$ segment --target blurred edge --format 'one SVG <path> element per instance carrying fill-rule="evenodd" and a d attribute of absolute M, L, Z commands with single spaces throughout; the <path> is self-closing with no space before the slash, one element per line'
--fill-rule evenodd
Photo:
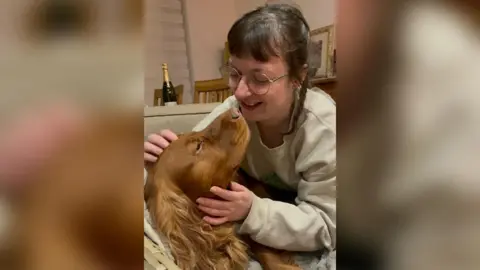
<path fill-rule="evenodd" d="M 144 90 L 143 53 L 143 16 L 144 0 L 5 0 L 0 2 L 0 94 L 0 138 L 4 138 L 5 131 L 22 119 L 33 119 L 44 112 L 67 106 L 73 107 L 87 120 L 86 125 L 63 139 L 67 141 L 76 138 L 74 144 L 85 145 L 84 153 L 90 151 L 92 159 L 71 171 L 72 175 L 99 170 L 99 166 L 119 162 L 119 151 L 126 150 L 130 151 L 133 144 L 138 145 L 138 156 L 126 158 L 132 162 L 131 167 L 118 168 L 118 172 L 137 170 L 134 163 L 138 160 L 138 174 L 139 180 L 143 166 L 141 143 L 124 136 L 112 142 L 119 150 L 109 154 L 103 146 L 98 149 L 97 156 L 92 152 L 92 142 L 87 138 L 74 137 L 88 131 L 98 121 L 116 121 L 120 124 L 130 122 L 122 117 L 133 117 L 138 125 L 138 139 L 143 135 L 143 101 Z M 113 194 L 103 186 L 87 180 L 84 187 L 94 184 L 98 186 L 98 193 L 105 192 L 107 203 L 97 205 L 99 216 L 97 226 L 105 226 L 100 229 L 85 229 L 85 233 L 97 231 L 98 235 L 89 235 L 99 241 L 104 238 L 103 247 L 99 247 L 98 259 L 107 263 L 116 260 L 143 265 L 143 250 L 139 247 L 143 240 L 143 232 L 138 226 L 138 237 L 128 239 L 135 242 L 139 253 L 123 254 L 113 247 L 125 244 L 126 238 L 110 237 L 109 232 L 125 233 L 118 225 L 128 217 L 112 208 L 108 201 L 126 201 L 138 195 L 138 214 L 144 215 L 140 203 L 143 199 L 141 181 L 138 182 L 138 194 Z M 33 229 L 34 223 L 22 224 L 9 224 L 7 218 L 10 214 L 21 216 L 26 213 L 8 213 L 9 205 L 2 194 L 1 243 L 5 244 L 9 235 L 4 235 L 10 227 L 32 231 L 41 231 L 40 226 Z M 78 162 L 75 157 L 69 157 L 64 151 L 71 147 L 63 145 L 53 156 L 44 157 L 50 165 L 65 154 L 65 161 Z M 58 188 L 58 196 L 52 195 L 47 201 L 62 201 L 71 189 L 64 187 L 64 195 L 60 186 L 51 188 L 49 193 Z M 40 250 L 51 245 L 52 241 L 37 241 L 35 249 Z M 100 128 L 98 133 L 93 132 L 91 136 L 100 138 L 100 133 L 118 136 Z M 36 213 L 41 220 L 54 213 Z M 16 205 L 29 196 L 15 198 L 12 202 Z M 41 129 L 36 123 L 32 123 L 32 133 Z M 124 208 L 131 214 L 136 204 Z M 61 181 L 67 183 L 74 180 L 64 176 Z M 74 206 L 76 198 L 70 197 L 69 205 Z M 41 185 L 30 192 L 49 188 Z M 128 187 L 132 186 L 118 181 L 117 185 Z M 58 263 L 62 261 L 60 249 Z M 36 269 L 48 269 L 38 265 Z M 66 166 L 75 166 L 68 162 Z M 19 149 L 27 146 L 18 145 Z M 99 199 L 92 199 L 92 204 Z M 101 156 L 106 160 L 98 160 Z M 84 194 L 87 199 L 89 194 Z"/>
<path fill-rule="evenodd" d="M 478 180 L 480 176 L 478 139 L 480 135 L 480 95 L 478 91 L 480 83 L 480 2 L 468 0 L 449 0 L 441 1 L 419 0 L 400 1 L 396 0 L 383 1 L 373 0 L 355 1 L 339 0 L 338 7 L 337 43 L 339 53 L 338 68 L 339 91 L 338 96 L 338 157 L 339 161 L 338 236 L 338 265 L 340 269 L 433 269 L 480 269 L 478 250 L 480 246 L 480 199 Z"/>

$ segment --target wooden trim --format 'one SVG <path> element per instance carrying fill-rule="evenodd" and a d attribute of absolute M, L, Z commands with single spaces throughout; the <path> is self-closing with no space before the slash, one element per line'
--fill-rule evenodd
<path fill-rule="evenodd" d="M 230 88 L 229 87 L 227 83 L 226 84 L 224 79 L 215 79 L 211 80 L 197 81 L 195 83 L 195 90 L 201 92 L 206 92 L 222 90 Z"/>
<path fill-rule="evenodd" d="M 217 93 L 222 95 L 222 97 L 227 90 L 227 92 L 229 91 L 229 87 L 225 80 L 221 78 L 222 79 L 217 79 L 200 81 L 196 81 L 195 84 L 194 99 L 194 103 L 201 103 L 200 100 L 200 94 L 204 92 L 206 96 L 206 93 L 213 92 L 217 92 Z M 207 102 L 209 101 L 204 101 Z"/>
<path fill-rule="evenodd" d="M 322 84 L 335 82 L 337 81 L 336 77 L 333 77 L 329 78 L 314 78 L 310 80 L 311 84 L 314 85 L 320 85 Z"/>
<path fill-rule="evenodd" d="M 199 103 L 199 92 L 195 90 L 194 93 L 194 103 Z"/>
<path fill-rule="evenodd" d="M 175 90 L 177 97 L 177 103 L 179 104 L 183 104 L 183 101 L 184 85 L 182 84 L 175 86 Z"/>

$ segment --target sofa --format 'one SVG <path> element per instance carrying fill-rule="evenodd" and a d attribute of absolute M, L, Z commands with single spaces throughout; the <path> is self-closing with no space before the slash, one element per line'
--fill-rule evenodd
<path fill-rule="evenodd" d="M 183 133 L 191 131 L 195 125 L 213 110 L 217 106 L 222 103 L 205 103 L 203 104 L 188 104 L 166 107 L 162 106 L 154 107 L 144 107 L 144 135 L 147 136 L 152 133 L 158 132 L 163 129 L 169 129 L 177 133 Z"/>

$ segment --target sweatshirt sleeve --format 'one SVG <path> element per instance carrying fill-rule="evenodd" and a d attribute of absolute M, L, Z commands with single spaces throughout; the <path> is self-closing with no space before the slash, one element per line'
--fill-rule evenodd
<path fill-rule="evenodd" d="M 197 132 L 198 132 L 204 129 L 211 123 L 219 116 L 224 112 L 235 106 L 237 102 L 234 96 L 230 96 L 221 104 L 216 107 L 204 118 L 194 127 L 192 131 Z"/>
<path fill-rule="evenodd" d="M 299 149 L 295 164 L 296 173 L 300 175 L 301 179 L 298 184 L 298 191 L 295 205 L 268 199 L 262 199 L 254 195 L 252 206 L 248 215 L 239 228 L 239 233 L 247 234 L 257 242 L 278 249 L 296 251 L 314 251 L 323 249 L 334 250 L 336 246 L 336 150 L 335 117 L 332 113 L 328 124 L 311 114 L 312 119 L 306 121 L 299 129 L 292 143 L 293 148 Z"/>

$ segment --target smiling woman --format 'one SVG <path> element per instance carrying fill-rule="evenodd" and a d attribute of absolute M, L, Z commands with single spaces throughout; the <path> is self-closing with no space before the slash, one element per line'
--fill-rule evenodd
<path fill-rule="evenodd" d="M 318 264 L 321 258 L 329 258 L 336 247 L 336 108 L 331 99 L 323 91 L 315 92 L 309 89 L 308 67 L 310 36 L 310 28 L 302 13 L 293 6 L 282 4 L 270 4 L 247 13 L 234 23 L 228 34 L 228 50 L 231 56 L 222 71 L 234 95 L 228 98 L 192 129 L 200 132 L 225 111 L 238 106 L 249 127 L 251 136 L 241 168 L 250 177 L 258 180 L 285 194 L 296 194 L 294 202 L 260 198 L 241 185 L 232 185 L 232 190 L 212 187 L 211 192 L 224 200 L 199 198 L 197 207 L 205 213 L 204 222 L 218 227 L 229 221 L 239 223 L 239 233 L 260 244 L 278 249 L 298 252 L 313 251 L 315 255 L 309 257 L 308 265 Z M 145 156 L 151 161 L 169 145 L 163 135 L 152 134 L 145 144 Z"/>

